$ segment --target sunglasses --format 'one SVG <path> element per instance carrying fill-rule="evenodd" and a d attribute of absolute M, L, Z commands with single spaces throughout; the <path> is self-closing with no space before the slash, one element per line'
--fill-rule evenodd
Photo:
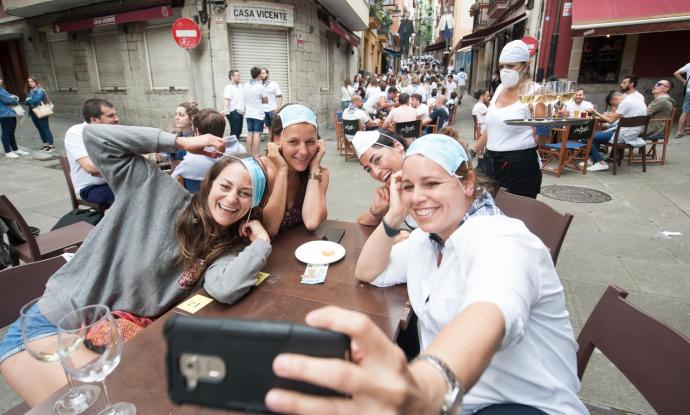
<path fill-rule="evenodd" d="M 657 87 L 662 86 L 666 87 L 669 85 L 664 84 L 666 83 L 660 82 L 658 82 L 653 85 Z"/>

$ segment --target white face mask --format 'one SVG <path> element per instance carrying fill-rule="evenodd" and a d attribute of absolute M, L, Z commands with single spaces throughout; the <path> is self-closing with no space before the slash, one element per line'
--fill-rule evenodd
<path fill-rule="evenodd" d="M 510 88 L 515 86 L 519 82 L 520 76 L 519 71 L 512 69 L 502 69 L 500 72 L 500 76 L 501 82 L 506 88 Z"/>

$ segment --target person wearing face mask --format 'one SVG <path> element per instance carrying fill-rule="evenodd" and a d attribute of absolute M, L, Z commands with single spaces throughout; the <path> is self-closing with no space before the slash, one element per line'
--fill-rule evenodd
<path fill-rule="evenodd" d="M 540 191 L 542 177 L 539 159 L 536 149 L 539 141 L 536 136 L 542 136 L 544 143 L 548 137 L 548 130 L 535 132 L 533 128 L 528 126 L 513 126 L 505 124 L 505 120 L 532 118 L 528 106 L 519 102 L 518 92 L 520 85 L 533 81 L 528 80 L 529 66 L 529 51 L 526 44 L 521 39 L 507 43 L 501 52 L 499 59 L 501 82 L 491 100 L 486 116 L 486 130 L 474 144 L 470 152 L 473 157 L 484 150 L 484 168 L 486 174 L 495 181 L 497 187 L 505 187 L 510 193 L 535 198 Z M 545 105 L 539 102 L 534 109 L 535 117 L 542 117 L 545 113 Z"/>
<path fill-rule="evenodd" d="M 263 223 L 270 235 L 274 236 L 296 226 L 303 224 L 309 231 L 318 228 L 327 218 L 326 194 L 329 182 L 329 171 L 320 165 L 325 153 L 325 143 L 319 138 L 316 117 L 313 111 L 305 106 L 297 104 L 286 104 L 275 117 L 271 130 L 272 141 L 268 143 L 267 157 L 262 159 L 268 167 L 270 198 L 264 210 Z"/>
<path fill-rule="evenodd" d="M 347 396 L 342 398 L 309 396 L 283 390 L 270 390 L 265 401 L 271 410 L 282 413 L 431 414 L 460 414 L 563 415 L 588 414 L 587 409 L 577 396 L 580 387 L 576 362 L 577 345 L 568 315 L 563 288 L 546 246 L 518 220 L 503 215 L 484 186 L 484 181 L 469 166 L 469 159 L 460 144 L 448 136 L 432 134 L 413 142 L 405 153 L 401 169 L 390 180 L 390 208 L 362 248 L 355 271 L 356 279 L 379 287 L 406 284 L 411 305 L 418 318 L 421 354 L 409 364 L 399 348 L 395 347 L 369 319 L 361 314 L 330 307 L 309 313 L 307 324 L 347 333 L 357 346 L 352 362 L 295 355 L 279 355 L 273 362 L 274 372 L 280 377 L 297 379 L 335 389 Z M 406 240 L 395 242 L 406 214 L 411 214 L 419 226 Z"/>

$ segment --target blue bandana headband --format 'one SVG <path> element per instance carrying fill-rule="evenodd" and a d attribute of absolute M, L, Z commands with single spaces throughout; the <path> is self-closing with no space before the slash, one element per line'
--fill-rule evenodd
<path fill-rule="evenodd" d="M 307 123 L 312 125 L 316 128 L 318 128 L 316 115 L 313 111 L 304 105 L 296 104 L 285 106 L 279 113 L 281 122 L 283 129 L 291 125 L 302 123 Z"/>
<path fill-rule="evenodd" d="M 249 173 L 252 184 L 252 208 L 259 206 L 264 194 L 266 186 L 266 176 L 260 165 L 255 158 L 250 156 L 243 159 L 240 158 L 228 153 L 216 152 L 219 154 L 230 157 L 239 161 L 243 164 Z"/>
<path fill-rule="evenodd" d="M 404 159 L 414 155 L 421 155 L 433 161 L 439 165 L 452 176 L 456 176 L 455 173 L 462 163 L 468 161 L 468 156 L 460 144 L 454 139 L 448 136 L 441 134 L 428 134 L 412 142 L 405 154 Z"/>

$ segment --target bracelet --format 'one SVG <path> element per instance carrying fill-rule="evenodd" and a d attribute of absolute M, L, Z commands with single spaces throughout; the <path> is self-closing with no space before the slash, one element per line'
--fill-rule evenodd
<path fill-rule="evenodd" d="M 369 210 L 369 212 L 374 220 L 379 221 L 381 221 L 383 218 L 384 214 L 378 214 L 374 213 L 373 209 L 370 205 Z"/>
<path fill-rule="evenodd" d="M 391 238 L 395 237 L 400 233 L 401 229 L 396 229 L 387 224 L 384 218 L 383 219 L 382 217 L 381 222 L 383 224 L 384 230 L 387 236 Z"/>
<path fill-rule="evenodd" d="M 322 174 L 320 173 L 310 173 L 308 177 L 310 179 L 316 180 L 320 182 L 321 182 L 322 178 Z"/>
<path fill-rule="evenodd" d="M 413 360 L 412 364 L 417 361 L 425 361 L 440 372 L 447 384 L 448 390 L 444 397 L 442 412 L 443 415 L 450 414 L 457 414 L 460 410 L 465 391 L 454 373 L 443 360 L 433 355 L 425 354 L 421 354 Z"/>

